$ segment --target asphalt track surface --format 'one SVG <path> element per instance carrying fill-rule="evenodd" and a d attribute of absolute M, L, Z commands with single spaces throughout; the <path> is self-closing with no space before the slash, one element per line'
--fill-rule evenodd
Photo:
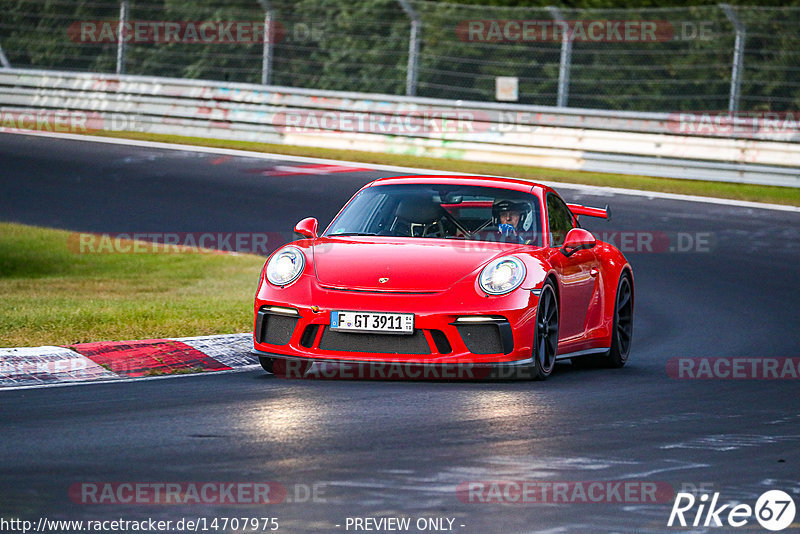
<path fill-rule="evenodd" d="M 455 488 L 467 481 L 666 481 L 675 491 L 700 487 L 720 493 L 720 501 L 741 501 L 752 506 L 763 491 L 781 488 L 800 502 L 800 389 L 798 380 L 691 380 L 670 378 L 666 361 L 676 357 L 800 357 L 800 214 L 624 195 L 592 196 L 563 188 L 565 199 L 592 205 L 613 205 L 611 222 L 584 219 L 593 232 L 627 231 L 680 232 L 707 239 L 714 244 L 698 251 L 627 254 L 635 270 L 636 308 L 634 346 L 629 364 L 621 370 L 581 370 L 560 364 L 548 382 L 285 381 L 260 371 L 0 392 L 0 517 L 64 519 L 278 517 L 281 532 L 344 532 L 347 517 L 454 517 L 454 532 L 675 532 L 666 525 L 673 503 L 463 503 Z M 288 231 L 299 218 L 316 215 L 324 225 L 359 186 L 386 172 L 266 176 L 251 169 L 271 169 L 286 162 L 0 134 L 0 219 L 81 231 Z M 71 502 L 67 489 L 75 482 L 278 481 L 289 489 L 289 500 L 304 501 L 305 489 L 317 484 L 317 497 L 311 501 L 269 505 L 87 505 Z M 702 527 L 682 531 L 730 532 Z"/>

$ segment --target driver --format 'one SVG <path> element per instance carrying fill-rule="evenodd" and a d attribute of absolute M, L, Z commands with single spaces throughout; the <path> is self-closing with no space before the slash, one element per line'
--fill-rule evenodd
<path fill-rule="evenodd" d="M 498 226 L 498 231 L 503 238 L 509 238 L 520 240 L 519 234 L 523 231 L 525 220 L 530 209 L 528 203 L 524 202 L 515 202 L 508 200 L 498 200 L 493 203 L 492 212 L 494 223 Z"/>

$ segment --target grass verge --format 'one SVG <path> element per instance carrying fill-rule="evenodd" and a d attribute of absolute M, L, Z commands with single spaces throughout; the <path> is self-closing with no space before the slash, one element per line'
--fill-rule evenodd
<path fill-rule="evenodd" d="M 84 342 L 190 336 L 246 332 L 252 328 L 252 303 L 258 277 L 264 258 L 252 255 L 215 254 L 198 252 L 77 254 L 68 247 L 69 232 L 0 222 L 0 347 L 67 345 Z"/>
<path fill-rule="evenodd" d="M 800 188 L 754 185 L 709 181 L 686 180 L 630 175 L 574 171 L 514 165 L 485 163 L 398 154 L 389 154 L 359 151 L 293 146 L 136 132 L 100 132 L 101 136 L 244 150 L 289 155 L 324 158 L 365 163 L 404 166 L 440 170 L 466 174 L 483 174 L 512 177 L 534 180 L 553 181 L 643 190 L 800 206 Z"/>

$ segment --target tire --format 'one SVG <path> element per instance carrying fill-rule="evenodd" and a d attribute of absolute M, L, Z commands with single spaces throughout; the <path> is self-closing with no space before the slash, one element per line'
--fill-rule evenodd
<path fill-rule="evenodd" d="M 558 347 L 558 338 L 559 320 L 558 301 L 552 280 L 547 280 L 543 286 L 537 307 L 536 322 L 534 334 L 533 363 L 531 367 L 533 380 L 546 380 L 552 372 L 555 365 L 555 359 Z"/>
<path fill-rule="evenodd" d="M 621 368 L 626 364 L 630 351 L 633 332 L 633 308 L 634 302 L 633 287 L 630 276 L 624 271 L 619 280 L 615 302 L 611 346 L 609 353 L 604 358 L 605 366 L 611 368 Z"/>
<path fill-rule="evenodd" d="M 259 360 L 262 367 L 266 372 L 270 373 L 274 373 L 274 363 L 276 359 L 262 356 L 259 356 Z"/>

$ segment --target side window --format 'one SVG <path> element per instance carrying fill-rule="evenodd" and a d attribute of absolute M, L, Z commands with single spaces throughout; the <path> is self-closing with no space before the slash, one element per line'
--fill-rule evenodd
<path fill-rule="evenodd" d="M 564 202 L 554 194 L 549 193 L 546 202 L 548 214 L 548 220 L 550 235 L 550 247 L 556 246 L 560 247 L 563 243 L 567 233 L 574 227 L 574 222 L 572 214 Z"/>

